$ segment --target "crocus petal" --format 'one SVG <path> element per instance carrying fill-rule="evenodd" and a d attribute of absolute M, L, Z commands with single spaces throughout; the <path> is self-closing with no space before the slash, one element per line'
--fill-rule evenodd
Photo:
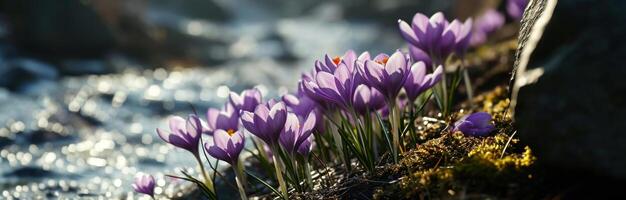
<path fill-rule="evenodd" d="M 202 125 L 199 118 L 198 117 L 194 115 L 190 115 L 188 118 L 186 125 L 187 133 L 191 138 L 197 138 L 202 132 Z"/>
<path fill-rule="evenodd" d="M 368 81 L 373 85 L 377 85 L 377 87 L 381 85 L 382 85 L 383 79 L 384 67 L 381 65 L 375 62 L 368 60 L 369 61 L 365 61 L 365 71 L 364 71 Z"/>
<path fill-rule="evenodd" d="M 427 87 L 429 88 L 433 86 L 441 80 L 444 72 L 443 66 L 441 65 L 439 65 L 432 74 L 427 75 L 430 80 L 430 82 L 428 82 Z"/>
<path fill-rule="evenodd" d="M 354 68 L 354 62 L 355 62 L 357 58 L 356 53 L 352 50 L 348 50 L 343 56 L 341 62 L 346 65 L 349 69 L 351 72 Z"/>
<path fill-rule="evenodd" d="M 442 12 L 438 12 L 431 16 L 431 18 L 429 20 L 430 23 L 433 24 L 439 25 L 447 23 L 447 21 L 443 13 Z"/>
<path fill-rule="evenodd" d="M 285 121 L 284 127 L 280 135 L 279 140 L 280 143 L 287 151 L 292 152 L 295 147 L 295 144 L 298 136 L 299 130 L 299 120 L 295 114 L 291 113 L 290 112 L 287 116 L 286 123 Z"/>
<path fill-rule="evenodd" d="M 398 51 L 395 52 L 395 53 L 390 56 L 387 62 L 384 67 L 387 74 L 399 73 L 403 73 L 405 69 L 406 71 L 407 65 L 407 61 L 405 56 L 402 52 Z"/>
<path fill-rule="evenodd" d="M 415 31 L 418 37 L 419 37 L 424 34 L 425 34 L 427 26 L 429 26 L 429 18 L 426 16 L 420 13 L 416 13 L 413 18 L 412 21 L 412 27 Z"/>
<path fill-rule="evenodd" d="M 411 28 L 412 27 L 402 20 L 398 20 L 399 27 L 401 34 L 401 36 L 411 44 L 417 46 L 419 45 L 419 42 L 417 36 L 415 35 L 415 31 Z"/>
<path fill-rule="evenodd" d="M 367 52 L 364 52 L 360 55 L 359 56 L 357 59 L 359 61 L 371 60 L 370 59 L 371 57 L 369 52 L 365 51 Z"/>
<path fill-rule="evenodd" d="M 206 115 L 207 121 L 207 125 L 208 131 L 212 132 L 211 133 L 215 130 L 216 126 L 217 119 L 219 115 L 220 111 L 219 109 L 211 108 L 210 107 L 207 111 Z"/>
<path fill-rule="evenodd" d="M 464 116 L 460 119 L 454 123 L 453 131 L 460 131 L 466 135 L 473 136 L 486 136 L 489 132 L 493 131 L 494 127 L 491 123 L 491 115 L 487 113 L 483 112 L 479 112 Z"/>
<path fill-rule="evenodd" d="M 170 133 L 159 128 L 156 129 L 156 130 L 159 137 L 163 140 L 168 143 L 170 143 L 169 138 Z"/>
<path fill-rule="evenodd" d="M 387 60 L 389 59 L 389 55 L 382 53 L 380 54 L 379 54 L 372 59 L 372 61 L 376 62 L 377 63 L 384 63 L 386 59 Z"/>
<path fill-rule="evenodd" d="M 312 112 L 312 113 L 309 114 L 302 124 L 300 129 L 301 135 L 300 137 L 303 138 L 307 138 L 312 134 L 312 130 L 315 128 L 317 119 L 316 114 Z"/>
<path fill-rule="evenodd" d="M 345 88 L 349 80 L 352 78 L 351 73 L 347 66 L 343 63 L 339 65 L 334 73 L 335 81 L 336 79 L 339 83 L 340 88 L 341 90 L 345 90 Z"/>
<path fill-rule="evenodd" d="M 353 105 L 358 112 L 364 113 L 367 108 L 367 104 L 369 103 L 371 95 L 371 92 L 369 87 L 363 84 L 361 84 L 356 88 L 355 93 L 353 99 Z"/>
<path fill-rule="evenodd" d="M 325 55 L 324 57 L 325 65 L 330 69 L 328 70 L 334 71 L 337 65 L 334 62 L 332 58 L 327 55 Z"/>
<path fill-rule="evenodd" d="M 231 104 L 236 105 L 242 105 L 244 101 L 244 98 L 238 94 L 234 92 L 230 92 L 229 96 L 229 100 Z"/>
<path fill-rule="evenodd" d="M 173 116 L 169 118 L 169 127 L 171 132 L 174 133 L 180 133 L 184 128 L 186 123 L 184 118 L 177 116 Z"/>
<path fill-rule="evenodd" d="M 312 144 L 314 136 L 310 136 L 303 141 L 298 148 L 297 152 L 301 155 L 306 157 L 311 151 L 313 146 Z"/>
<path fill-rule="evenodd" d="M 484 126 L 482 125 L 487 125 L 490 123 L 491 119 L 491 115 L 485 112 L 477 112 L 467 117 L 466 120 L 473 122 L 474 124 Z"/>
<path fill-rule="evenodd" d="M 460 31 L 462 25 L 459 21 L 455 19 L 443 32 L 439 42 L 438 45 L 440 49 L 440 55 L 446 55 L 448 54 L 454 49 L 458 34 Z"/>
<path fill-rule="evenodd" d="M 272 121 L 268 123 L 270 123 L 270 127 L 272 127 L 272 137 L 275 142 L 278 138 L 278 135 L 282 129 L 285 123 L 287 116 L 287 112 L 284 103 L 280 102 L 273 106 L 269 114 L 271 117 Z"/>
<path fill-rule="evenodd" d="M 227 152 L 220 148 L 214 145 L 212 146 L 207 145 L 209 144 L 205 144 L 205 149 L 206 149 L 208 154 L 215 158 L 223 161 L 230 162 L 231 160 Z"/>
<path fill-rule="evenodd" d="M 424 65 L 425 63 L 427 67 L 430 66 L 431 66 L 432 61 L 429 55 L 421 49 L 420 49 L 417 47 L 410 45 L 409 46 L 409 50 L 411 58 L 413 62 L 424 62 Z"/>
<path fill-rule="evenodd" d="M 247 130 L 251 133 L 256 135 L 259 131 L 256 126 L 254 120 L 254 113 L 246 111 L 243 111 L 240 119 L 241 119 L 242 124 L 246 130 Z"/>
<path fill-rule="evenodd" d="M 172 134 L 168 136 L 169 143 L 175 146 L 189 151 L 195 154 L 198 153 L 194 150 L 197 150 L 197 143 L 195 143 L 187 138 Z"/>
<path fill-rule="evenodd" d="M 220 129 L 219 129 L 215 131 L 213 137 L 214 141 L 214 145 L 220 148 L 225 149 L 226 149 L 226 147 L 227 143 L 231 136 L 225 131 Z"/>
<path fill-rule="evenodd" d="M 321 72 L 317 74 L 316 79 L 319 89 L 315 91 L 319 93 L 324 97 L 325 97 L 327 101 L 331 101 L 335 103 L 341 103 L 341 98 L 335 77 L 335 76 L 329 73 L 323 72 Z"/>
<path fill-rule="evenodd" d="M 300 104 L 300 102 L 299 98 L 294 95 L 290 94 L 287 94 L 282 97 L 282 101 L 288 106 L 291 107 L 296 106 Z"/>
<path fill-rule="evenodd" d="M 411 73 L 408 75 L 413 78 L 412 79 L 413 83 L 422 83 L 423 80 L 426 74 L 426 65 L 422 62 L 416 62 L 418 63 L 414 63 L 411 68 Z"/>

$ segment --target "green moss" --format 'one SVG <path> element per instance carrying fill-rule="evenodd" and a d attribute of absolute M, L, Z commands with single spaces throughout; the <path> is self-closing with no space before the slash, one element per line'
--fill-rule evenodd
<path fill-rule="evenodd" d="M 514 137 L 514 129 L 510 116 L 507 112 L 509 102 L 506 89 L 498 87 L 489 92 L 474 98 L 474 104 L 480 109 L 461 109 L 448 120 L 425 118 L 416 120 L 418 144 L 408 148 L 402 155 L 399 163 L 393 164 L 388 157 L 373 173 L 353 172 L 345 176 L 335 175 L 328 176 L 337 178 L 335 184 L 322 190 L 316 190 L 301 197 L 304 199 L 365 199 L 369 198 L 380 199 L 446 199 L 471 198 L 475 199 L 494 198 L 510 198 L 532 195 L 533 190 L 538 185 L 536 179 L 533 175 L 535 158 L 531 150 Z M 468 112 L 484 111 L 493 115 L 496 129 L 489 137 L 472 137 L 466 136 L 460 132 L 450 132 L 448 125 Z"/>
<path fill-rule="evenodd" d="M 503 197 L 511 195 L 517 191 L 521 191 L 520 186 L 533 180 L 531 171 L 535 159 L 530 148 L 519 144 L 519 140 L 511 137 L 513 130 L 510 117 L 506 112 L 509 101 L 505 96 L 507 92 L 502 88 L 497 88 L 491 92 L 476 98 L 476 103 L 482 106 L 482 111 L 492 113 L 497 129 L 496 133 L 492 136 L 482 138 L 468 137 L 459 132 L 441 134 L 440 127 L 425 125 L 419 134 L 428 138 L 439 133 L 440 137 L 428 140 L 422 144 L 404 154 L 399 164 L 391 165 L 381 172 L 380 176 L 394 174 L 398 175 L 396 183 L 376 188 L 373 195 L 374 199 L 387 199 L 391 198 L 412 199 L 420 198 Z M 458 117 L 464 113 L 457 113 Z"/>

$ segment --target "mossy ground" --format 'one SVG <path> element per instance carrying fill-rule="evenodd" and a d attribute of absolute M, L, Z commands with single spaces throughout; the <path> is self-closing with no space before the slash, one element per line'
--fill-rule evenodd
<path fill-rule="evenodd" d="M 484 111 L 493 114 L 496 130 L 486 137 L 476 137 L 466 136 L 459 132 L 451 132 L 447 126 L 453 120 L 416 120 L 420 127 L 418 132 L 420 143 L 402 154 L 402 158 L 396 165 L 389 162 L 378 167 L 375 173 L 353 172 L 344 177 L 336 179 L 337 183 L 298 197 L 306 199 L 444 199 L 469 198 L 507 198 L 534 195 L 528 192 L 537 192 L 535 188 L 539 182 L 534 172 L 534 157 L 531 150 L 515 137 L 515 130 L 512 126 L 510 115 L 506 113 L 509 102 L 506 91 L 502 86 L 474 98 L 475 109 L 461 109 L 449 119 L 454 119 L 471 111 Z"/>

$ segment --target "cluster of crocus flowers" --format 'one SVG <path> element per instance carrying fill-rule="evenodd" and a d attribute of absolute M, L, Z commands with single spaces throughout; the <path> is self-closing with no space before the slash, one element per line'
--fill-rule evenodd
<path fill-rule="evenodd" d="M 406 22 L 402 20 L 398 20 L 400 33 L 409 45 L 409 49 L 413 60 L 425 57 L 425 53 L 429 58 L 430 65 L 435 71 L 435 67 L 443 66 L 444 74 L 442 77 L 441 86 L 435 90 L 435 94 L 440 107 L 445 115 L 449 114 L 452 100 L 450 97 L 456 87 L 456 83 L 452 82 L 449 89 L 445 73 L 446 62 L 451 55 L 455 55 L 461 58 L 461 64 L 463 64 L 463 58 L 472 38 L 472 31 L 473 21 L 471 18 L 462 22 L 456 19 L 450 23 L 440 11 L 429 18 L 425 15 L 420 13 L 415 14 L 410 25 Z M 469 76 L 466 69 L 463 69 L 468 98 L 472 99 L 472 88 L 469 80 Z"/>
<path fill-rule="evenodd" d="M 231 92 L 223 108 L 208 108 L 205 121 L 196 115 L 191 115 L 186 119 L 176 116 L 169 118 L 169 130 L 157 129 L 158 135 L 167 143 L 190 152 L 198 162 L 204 179 L 203 185 L 216 197 L 212 178 L 206 173 L 200 154 L 205 153 L 218 160 L 228 163 L 234 171 L 241 199 L 246 199 L 246 174 L 240 154 L 246 147 L 246 139 L 252 139 L 257 149 L 255 154 L 266 160 L 271 159 L 267 165 L 273 167 L 275 176 L 280 188 L 279 197 L 288 198 L 289 187 L 301 192 L 312 187 L 310 157 L 325 161 L 341 161 L 348 170 L 354 165 L 352 161 L 356 159 L 359 167 L 370 172 L 376 169 L 378 157 L 388 152 L 396 162 L 404 147 L 414 145 L 407 142 L 407 135 L 415 137 L 415 118 L 421 115 L 421 109 L 430 102 L 433 93 L 443 113 L 447 113 L 457 81 L 451 81 L 452 87 L 446 87 L 446 62 L 455 55 L 462 60 L 474 32 L 478 29 L 487 35 L 502 26 L 503 20 L 493 11 L 488 11 L 474 23 L 472 19 L 448 21 L 441 12 L 429 17 L 417 12 L 410 25 L 399 19 L 399 31 L 408 44 L 408 51 L 397 50 L 390 55 L 382 53 L 372 57 L 368 51 L 358 54 L 351 49 L 341 56 L 332 57 L 326 54 L 321 60 L 315 61 L 310 72 L 302 75 L 295 94 L 285 94 L 279 100 L 271 99 L 264 101 L 258 89 L 243 90 L 240 94 Z M 463 117 L 452 126 L 454 131 L 459 131 L 469 136 L 485 136 L 494 130 L 490 114 L 478 112 Z M 133 186 L 137 192 L 153 196 L 154 178 L 141 176 Z M 199 148 L 203 136 L 213 138 Z"/>
<path fill-rule="evenodd" d="M 401 20 L 398 21 L 401 34 L 409 44 L 422 50 L 430 54 L 434 58 L 441 61 L 451 53 L 454 52 L 462 54 L 467 48 L 471 37 L 472 22 L 471 18 L 463 22 L 455 19 L 451 22 L 447 21 L 443 13 L 439 12 L 430 17 L 430 18 L 418 12 L 413 18 L 411 25 Z"/>
<path fill-rule="evenodd" d="M 376 114 L 383 114 L 385 109 L 389 111 L 388 117 L 391 124 L 390 136 L 392 144 L 390 150 L 395 159 L 401 145 L 401 106 L 397 104 L 399 96 L 404 93 L 409 96 L 412 103 L 424 92 L 432 87 L 441 80 L 443 70 L 440 66 L 432 74 L 427 74 L 428 69 L 426 67 L 432 63 L 428 54 L 419 54 L 419 60 L 411 59 L 407 53 L 397 51 L 390 55 L 384 54 L 379 54 L 373 57 L 367 51 L 358 55 L 350 49 L 343 56 L 332 59 L 327 54 L 322 61 L 316 61 L 312 73 L 304 74 L 299 84 L 300 92 L 299 96 L 306 102 L 322 112 L 332 124 L 330 131 L 333 135 L 337 151 L 341 154 L 347 148 L 360 154 L 356 157 L 371 168 L 373 164 L 373 158 L 378 155 L 370 149 L 377 149 L 380 139 L 388 136 L 373 133 L 373 130 L 381 128 L 372 125 Z M 285 100 L 290 103 L 295 96 L 286 96 Z M 359 144 L 341 145 L 346 141 Z M 347 128 L 345 124 L 353 124 L 352 128 Z M 420 52 L 410 52 L 410 54 L 415 55 Z M 345 161 L 349 159 L 338 156 Z"/>

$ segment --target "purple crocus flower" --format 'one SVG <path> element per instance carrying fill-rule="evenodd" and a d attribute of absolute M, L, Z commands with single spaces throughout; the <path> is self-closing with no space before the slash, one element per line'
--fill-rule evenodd
<path fill-rule="evenodd" d="M 298 147 L 297 152 L 299 154 L 305 157 L 307 157 L 312 150 L 313 149 L 313 145 L 314 135 L 311 135 Z"/>
<path fill-rule="evenodd" d="M 239 112 L 235 110 L 235 108 L 230 104 L 226 104 L 222 110 L 217 109 L 213 108 L 209 108 L 206 115 L 207 119 L 207 125 L 203 132 L 212 135 L 214 131 L 219 129 L 229 131 L 237 131 L 239 123 Z"/>
<path fill-rule="evenodd" d="M 200 119 L 195 115 L 189 115 L 188 119 L 186 120 L 181 117 L 177 116 L 171 117 L 169 120 L 169 124 L 170 132 L 166 131 L 159 128 L 157 128 L 157 132 L 159 136 L 166 142 L 171 144 L 175 146 L 189 151 L 198 157 L 198 147 L 200 138 L 202 131 L 202 125 Z"/>
<path fill-rule="evenodd" d="M 478 112 L 464 116 L 456 122 L 455 121 L 453 132 L 460 131 L 465 135 L 474 136 L 485 136 L 489 133 L 494 130 L 494 126 L 491 123 L 492 116 L 485 112 Z"/>
<path fill-rule="evenodd" d="M 349 50 L 345 52 L 345 54 L 341 57 L 337 56 L 332 58 L 330 56 L 326 55 L 324 57 L 324 61 L 316 61 L 315 64 L 315 68 L 316 72 L 323 71 L 331 73 L 333 73 L 340 64 L 346 64 L 349 68 L 353 68 L 354 63 L 357 57 L 356 58 L 356 54 L 353 50 Z"/>
<path fill-rule="evenodd" d="M 132 186 L 136 192 L 148 195 L 154 198 L 154 195 L 155 181 L 153 176 L 148 174 L 140 173 L 135 178 L 135 180 Z"/>
<path fill-rule="evenodd" d="M 474 24 L 472 38 L 470 41 L 470 46 L 476 46 L 481 44 L 485 42 L 488 36 L 493 33 L 504 25 L 505 20 L 503 15 L 499 12 L 493 9 L 488 9 L 485 13 L 478 17 Z"/>
<path fill-rule="evenodd" d="M 521 20 L 522 17 L 525 9 L 526 9 L 528 2 L 528 0 L 507 0 L 506 8 L 507 10 L 508 15 L 512 18 L 517 21 Z"/>
<path fill-rule="evenodd" d="M 372 60 L 366 60 L 363 65 L 362 62 L 357 62 L 358 65 L 363 74 L 365 79 L 371 87 L 376 88 L 389 101 L 395 99 L 402 87 L 406 79 L 406 74 L 408 70 L 408 60 L 402 52 L 396 50 L 396 52 L 389 57 L 389 56 L 383 54 L 379 55 Z"/>
<path fill-rule="evenodd" d="M 457 53 L 462 54 L 468 46 L 471 33 L 472 19 L 467 20 L 463 23 L 455 19 L 452 23 L 448 22 L 443 13 L 439 12 L 429 18 L 421 13 L 418 13 L 413 17 L 411 25 L 410 25 L 402 20 L 398 20 L 400 30 L 403 37 L 409 44 L 421 49 L 430 54 L 440 58 L 444 58 L 454 50 Z"/>
<path fill-rule="evenodd" d="M 239 155 L 243 148 L 244 148 L 245 138 L 244 134 L 239 131 L 234 131 L 232 130 L 226 131 L 219 129 L 214 132 L 213 137 L 214 141 L 212 145 L 208 143 L 204 144 L 205 148 L 210 155 L 215 158 L 227 162 L 233 166 L 237 164 Z"/>
<path fill-rule="evenodd" d="M 303 74 L 299 84 L 299 89 L 305 94 L 321 106 L 327 108 L 332 105 L 337 105 L 345 109 L 350 107 L 352 94 L 353 94 L 356 87 L 364 81 L 362 75 L 356 70 L 355 63 L 358 60 L 369 59 L 369 53 L 366 52 L 362 54 L 357 58 L 355 53 L 350 50 L 341 58 L 330 59 L 327 55 L 325 58 L 325 62 L 316 62 L 315 70 L 310 74 Z"/>
<path fill-rule="evenodd" d="M 358 72 L 354 68 L 350 69 L 347 64 L 340 63 L 337 67 L 335 71 L 331 73 L 324 71 L 320 71 L 314 74 L 314 81 L 305 82 L 305 86 L 313 91 L 314 95 L 320 96 L 326 100 L 338 105 L 343 108 L 347 108 L 351 106 L 350 103 L 351 97 L 357 85 L 364 81 Z"/>
<path fill-rule="evenodd" d="M 379 91 L 364 84 L 360 84 L 355 91 L 353 99 L 353 107 L 356 112 L 363 115 L 369 113 L 367 112 L 372 112 L 376 111 L 380 109 L 384 106 L 385 100 L 383 96 Z"/>
<path fill-rule="evenodd" d="M 441 48 L 440 42 L 442 38 L 442 35 L 449 23 L 441 11 L 429 18 L 421 13 L 416 13 L 412 21 L 411 26 L 402 20 L 398 20 L 399 25 L 402 35 L 410 44 L 415 46 L 421 49 L 431 53 L 438 52 Z"/>
<path fill-rule="evenodd" d="M 290 153 L 295 153 L 303 142 L 311 135 L 316 123 L 316 118 L 314 113 L 310 113 L 304 120 L 300 120 L 295 114 L 289 113 L 286 120 L 284 128 L 281 133 L 279 139 L 280 143 L 285 150 Z"/>
<path fill-rule="evenodd" d="M 443 34 L 442 42 L 446 42 L 449 37 L 453 37 L 454 42 L 452 46 L 452 50 L 458 55 L 463 56 L 469 45 L 472 33 L 473 20 L 471 18 L 462 23 L 456 19 L 451 22 Z M 444 46 L 442 49 L 442 55 L 446 55 L 450 50 L 448 46 Z"/>
<path fill-rule="evenodd" d="M 250 89 L 242 91 L 241 94 L 236 94 L 238 93 L 231 92 L 229 96 L 229 101 L 237 111 L 241 111 L 242 110 L 252 112 L 256 107 L 258 105 L 261 103 L 262 97 L 261 92 L 256 88 L 252 88 L 254 89 Z"/>
<path fill-rule="evenodd" d="M 245 128 L 251 133 L 258 137 L 264 141 L 269 145 L 276 145 L 281 131 L 284 125 L 287 118 L 287 112 L 284 102 L 275 102 L 271 100 L 264 104 L 260 104 L 255 108 L 254 112 L 243 111 L 241 118 L 242 123 Z"/>
<path fill-rule="evenodd" d="M 414 102 L 421 93 L 427 90 L 432 87 L 440 81 L 443 74 L 443 68 L 441 65 L 431 74 L 426 74 L 427 69 L 426 65 L 422 62 L 417 62 L 412 65 L 410 71 L 408 74 L 407 79 L 404 84 L 404 88 L 408 98 L 409 102 Z"/>

